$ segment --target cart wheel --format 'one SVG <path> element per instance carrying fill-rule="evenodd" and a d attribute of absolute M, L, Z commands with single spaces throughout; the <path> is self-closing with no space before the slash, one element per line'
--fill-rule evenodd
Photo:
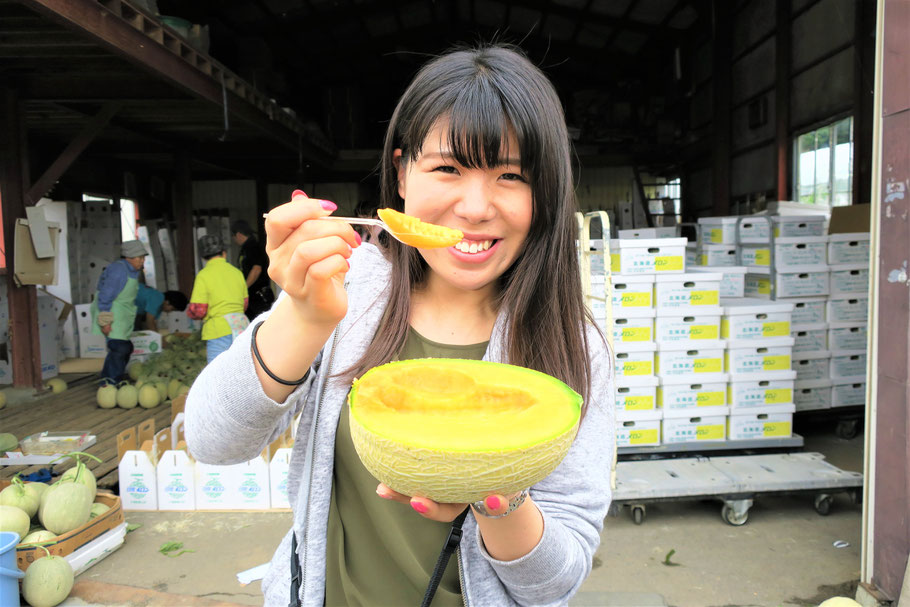
<path fill-rule="evenodd" d="M 724 521 L 733 526 L 742 526 L 748 521 L 748 511 L 744 511 L 741 515 L 737 515 L 734 509 L 730 506 L 725 504 L 722 508 L 721 514 Z"/>
<path fill-rule="evenodd" d="M 814 508 L 819 515 L 825 516 L 829 514 L 831 505 L 833 501 L 833 496 L 826 494 L 820 494 L 815 497 L 814 504 Z"/>
<path fill-rule="evenodd" d="M 642 524 L 645 517 L 645 506 L 633 506 L 631 510 L 632 517 L 634 524 L 638 525 Z"/>
<path fill-rule="evenodd" d="M 854 438 L 857 436 L 859 423 L 858 420 L 842 420 L 838 421 L 835 431 L 836 436 L 840 438 L 849 440 Z"/>

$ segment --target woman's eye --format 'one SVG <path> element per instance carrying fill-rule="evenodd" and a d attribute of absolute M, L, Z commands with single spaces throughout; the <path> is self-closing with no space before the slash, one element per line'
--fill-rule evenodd
<path fill-rule="evenodd" d="M 528 181 L 520 174 L 516 173 L 506 173 L 502 175 L 503 179 L 511 181 L 519 181 L 524 182 Z"/>
<path fill-rule="evenodd" d="M 450 165 L 441 165 L 433 169 L 434 172 L 440 172 L 448 174 L 457 174 L 457 170 L 454 166 Z"/>

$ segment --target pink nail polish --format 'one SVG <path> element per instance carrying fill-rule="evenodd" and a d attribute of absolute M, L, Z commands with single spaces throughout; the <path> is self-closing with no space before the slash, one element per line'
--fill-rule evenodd
<path fill-rule="evenodd" d="M 323 209 L 330 211 L 334 211 L 338 208 L 336 204 L 330 201 L 322 200 L 320 203 Z"/>
<path fill-rule="evenodd" d="M 301 190 L 297 189 L 292 192 L 292 199 L 298 196 L 302 196 L 306 197 L 306 194 Z"/>
<path fill-rule="evenodd" d="M 497 510 L 500 508 L 501 504 L 499 497 L 495 496 L 496 495 L 491 495 L 486 498 L 485 503 L 486 507 L 490 510 Z"/>
<path fill-rule="evenodd" d="M 347 264 L 348 268 L 349 271 L 351 267 L 351 265 L 349 260 L 345 260 Z"/>
<path fill-rule="evenodd" d="M 362 245 L 362 239 L 359 233 L 355 231 L 355 237 L 358 247 L 361 243 Z"/>
<path fill-rule="evenodd" d="M 428 511 L 428 507 L 421 502 L 417 501 L 411 501 L 410 504 L 413 509 L 419 513 L 423 514 Z"/>
<path fill-rule="evenodd" d="M 377 495 L 382 498 L 390 500 L 392 499 L 392 496 L 388 494 L 382 493 L 377 489 Z"/>

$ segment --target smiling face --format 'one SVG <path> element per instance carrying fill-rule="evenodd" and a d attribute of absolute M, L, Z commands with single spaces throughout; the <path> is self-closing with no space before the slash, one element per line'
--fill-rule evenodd
<path fill-rule="evenodd" d="M 522 252 L 530 227 L 532 215 L 532 190 L 527 178 L 522 176 L 518 142 L 510 132 L 506 144 L 500 152 L 500 164 L 488 167 L 467 167 L 457 161 L 449 147 L 448 124 L 440 120 L 429 132 L 417 157 L 409 162 L 403 161 L 401 149 L 395 151 L 395 161 L 398 168 L 398 193 L 404 201 L 404 212 L 423 221 L 461 230 L 465 239 L 451 247 L 440 249 L 418 249 L 431 271 L 431 280 L 438 278 L 453 287 L 465 290 L 477 290 L 494 287 L 496 281 L 512 265 Z"/>

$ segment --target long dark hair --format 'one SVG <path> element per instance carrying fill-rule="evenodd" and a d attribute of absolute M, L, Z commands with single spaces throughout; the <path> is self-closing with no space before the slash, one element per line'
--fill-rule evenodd
<path fill-rule="evenodd" d="M 403 163 L 417 159 L 427 135 L 441 117 L 447 119 L 449 148 L 460 165 L 473 168 L 498 167 L 511 132 L 519 145 L 522 173 L 529 178 L 532 192 L 532 219 L 525 246 L 519 257 L 500 279 L 499 305 L 509 311 L 505 348 L 508 362 L 558 377 L 586 398 L 590 385 L 585 324 L 593 322 L 583 303 L 576 243 L 577 224 L 574 215 L 577 207 L 571 162 L 571 147 L 561 103 L 548 78 L 515 47 L 499 45 L 457 49 L 428 62 L 417 74 L 397 105 L 387 130 L 381 168 L 380 206 L 404 211 L 404 202 L 398 194 L 398 177 L 392 154 L 400 147 Z M 417 250 L 390 238 L 385 252 L 392 263 L 390 300 L 376 336 L 361 359 L 346 373 L 356 377 L 375 366 L 392 360 L 402 348 L 408 335 L 411 291 L 424 283 L 429 269 Z"/>

